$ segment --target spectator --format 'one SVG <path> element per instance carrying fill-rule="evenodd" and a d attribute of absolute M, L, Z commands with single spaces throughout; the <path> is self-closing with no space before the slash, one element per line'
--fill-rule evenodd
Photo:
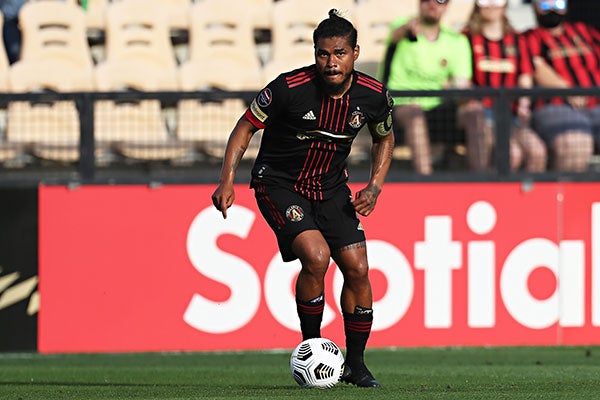
<path fill-rule="evenodd" d="M 3 35 L 3 40 L 9 62 L 11 65 L 18 60 L 21 47 L 21 34 L 18 17 L 19 12 L 26 0 L 0 0 L 0 10 L 4 16 Z"/>
<path fill-rule="evenodd" d="M 514 87 L 531 88 L 533 80 L 533 69 L 523 36 L 518 34 L 510 23 L 506 14 L 507 0 L 476 0 L 475 6 L 467 23 L 464 32 L 467 36 L 471 45 L 473 60 L 473 85 L 484 87 Z M 524 169 L 529 172 L 543 172 L 546 167 L 547 156 L 545 145 L 536 133 L 529 128 L 531 112 L 529 98 L 521 97 L 516 106 L 516 116 L 515 123 L 510 136 L 510 164 L 512 170 L 517 170 L 524 162 Z M 494 124 L 493 117 L 493 101 L 490 97 L 482 100 L 488 116 L 486 129 L 492 132 Z"/>
<path fill-rule="evenodd" d="M 450 0 L 420 0 L 419 13 L 415 18 L 400 18 L 392 23 L 384 62 L 381 67 L 380 78 L 391 90 L 440 90 L 446 88 L 469 88 L 472 75 L 471 53 L 467 38 L 460 33 L 441 25 L 440 20 L 446 11 Z M 422 174 L 429 174 L 433 171 L 431 148 L 431 142 L 442 143 L 446 145 L 464 141 L 464 137 L 455 137 L 466 133 L 467 152 L 470 166 L 473 170 L 480 171 L 489 169 L 492 139 L 485 136 L 485 113 L 480 102 L 472 101 L 444 101 L 438 97 L 403 98 L 395 98 L 394 117 L 396 134 L 402 131 L 405 141 L 411 149 L 415 170 Z"/>
<path fill-rule="evenodd" d="M 597 87 L 600 83 L 600 32 L 588 25 L 580 22 L 569 22 L 565 20 L 567 9 L 567 0 L 534 0 L 533 5 L 538 26 L 526 32 L 527 45 L 530 50 L 535 69 L 534 78 L 537 85 L 547 87 L 561 88 L 582 87 Z M 587 170 L 594 148 L 594 135 L 596 139 L 596 145 L 600 145 L 600 110 L 598 97 L 571 96 L 567 98 L 542 99 L 536 102 L 532 116 L 532 125 L 546 143 L 554 158 L 553 166 L 560 171 L 580 172 Z"/>

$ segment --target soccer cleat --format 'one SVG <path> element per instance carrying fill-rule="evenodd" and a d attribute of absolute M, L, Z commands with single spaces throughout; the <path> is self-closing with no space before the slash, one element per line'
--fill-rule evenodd
<path fill-rule="evenodd" d="M 352 368 L 345 363 L 343 372 L 340 378 L 340 381 L 350 384 L 353 384 L 359 387 L 369 387 L 378 388 L 382 385 L 375 379 L 371 373 L 364 364 L 359 365 Z"/>

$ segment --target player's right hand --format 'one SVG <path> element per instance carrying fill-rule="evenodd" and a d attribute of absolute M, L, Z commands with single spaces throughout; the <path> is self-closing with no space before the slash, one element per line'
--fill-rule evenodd
<path fill-rule="evenodd" d="M 219 185 L 211 197 L 214 207 L 222 213 L 224 219 L 228 218 L 227 217 L 227 209 L 233 204 L 235 197 L 235 193 L 232 185 L 226 184 L 219 184 Z"/>

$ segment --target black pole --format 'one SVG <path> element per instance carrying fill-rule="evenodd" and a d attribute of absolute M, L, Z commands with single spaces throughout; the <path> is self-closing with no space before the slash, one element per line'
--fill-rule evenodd
<path fill-rule="evenodd" d="M 94 103 L 90 93 L 82 93 L 77 100 L 77 104 L 79 112 L 80 128 L 81 133 L 80 140 L 80 150 L 79 169 L 80 177 L 83 182 L 88 182 L 94 180 L 95 170 L 95 153 L 94 130 Z"/>

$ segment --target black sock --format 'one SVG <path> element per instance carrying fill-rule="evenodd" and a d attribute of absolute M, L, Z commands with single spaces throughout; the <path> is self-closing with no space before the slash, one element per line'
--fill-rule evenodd
<path fill-rule="evenodd" d="M 296 298 L 297 312 L 299 317 L 303 340 L 314 338 L 321 338 L 320 330 L 324 309 L 324 295 L 321 295 L 316 298 L 305 302 Z"/>
<path fill-rule="evenodd" d="M 345 333 L 346 337 L 346 346 L 347 350 L 346 359 L 347 364 L 351 366 L 356 365 L 362 365 L 364 362 L 364 352 L 371 330 L 373 318 L 373 310 L 371 309 L 357 306 L 352 314 L 343 312 Z"/>

